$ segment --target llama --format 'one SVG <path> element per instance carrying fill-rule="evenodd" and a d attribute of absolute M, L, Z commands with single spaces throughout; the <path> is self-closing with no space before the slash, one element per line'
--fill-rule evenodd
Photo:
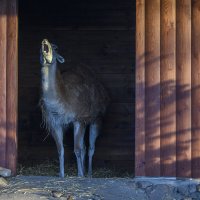
<path fill-rule="evenodd" d="M 109 97 L 101 83 L 97 81 L 92 71 L 85 67 L 68 67 L 64 73 L 61 73 L 57 66 L 57 62 L 64 63 L 64 58 L 57 53 L 57 46 L 50 43 L 46 38 L 42 42 L 40 53 L 40 62 L 42 66 L 41 73 L 42 71 L 42 93 L 40 103 L 43 118 L 48 129 L 51 133 L 55 141 L 59 157 L 60 169 L 60 177 L 64 177 L 64 158 L 63 135 L 63 131 L 69 124 L 73 124 L 74 130 L 74 151 L 77 160 L 78 176 L 83 177 L 85 173 L 85 159 L 86 149 L 84 141 L 86 126 L 89 126 L 89 143 L 88 154 L 89 158 L 88 169 L 88 175 L 92 177 L 92 159 L 95 149 L 95 142 L 98 135 L 99 135 L 103 116 L 104 115 L 109 102 Z"/>

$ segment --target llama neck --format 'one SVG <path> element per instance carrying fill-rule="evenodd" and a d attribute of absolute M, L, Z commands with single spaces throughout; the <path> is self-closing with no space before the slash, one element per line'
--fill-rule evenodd
<path fill-rule="evenodd" d="M 49 97 L 47 98 L 53 97 L 57 97 L 59 92 L 59 85 L 61 81 L 62 80 L 58 80 L 59 69 L 58 71 L 57 67 L 57 63 L 56 62 L 50 65 L 45 65 L 43 66 L 41 72 L 42 70 L 42 88 L 44 97 Z"/>

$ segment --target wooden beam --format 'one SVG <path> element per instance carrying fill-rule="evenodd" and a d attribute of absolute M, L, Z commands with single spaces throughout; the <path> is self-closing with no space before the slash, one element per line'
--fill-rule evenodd
<path fill-rule="evenodd" d="M 145 176 L 145 0 L 137 0 L 136 3 L 136 102 L 135 123 L 135 128 L 136 126 L 135 135 L 135 176 Z"/>
<path fill-rule="evenodd" d="M 191 177 L 191 1 L 185 0 L 177 0 L 177 28 L 176 41 L 177 49 L 176 53 L 177 63 L 177 71 L 176 75 L 177 81 L 177 114 L 176 118 L 177 124 L 177 177 Z"/>
<path fill-rule="evenodd" d="M 6 24 L 7 20 L 6 15 L 6 0 L 0 0 L 0 166 L 5 167 L 6 167 Z"/>
<path fill-rule="evenodd" d="M 199 169 L 200 163 L 200 26 L 198 25 L 200 21 L 200 9 L 199 11 L 200 5 L 200 1 L 198 0 L 193 0 L 192 3 L 192 177 L 196 178 L 200 178 L 200 167 Z"/>
<path fill-rule="evenodd" d="M 18 76 L 18 23 L 17 8 L 17 4 L 16 0 L 10 0 L 9 2 L 8 0 L 7 13 L 7 67 L 7 99 L 6 97 L 7 104 L 6 108 L 7 110 L 7 143 L 6 141 L 7 146 L 6 150 L 7 168 L 11 169 L 12 170 L 12 174 L 15 175 L 16 174 L 17 158 L 17 123 L 18 91 L 17 82 Z"/>
<path fill-rule="evenodd" d="M 145 64 L 145 97 L 145 136 L 146 142 L 145 153 L 146 169 L 145 171 L 147 176 L 160 176 L 160 0 L 152 0 L 150 1 L 146 1 L 145 8 L 145 55 L 146 59 Z"/>
<path fill-rule="evenodd" d="M 176 39 L 175 40 L 176 32 L 176 20 L 175 16 L 176 8 L 176 0 L 161 0 L 161 24 L 160 22 L 161 28 L 161 67 L 161 117 L 160 121 L 161 135 L 161 176 L 176 176 L 176 87 L 176 56 L 175 51 L 176 47 L 175 43 Z"/>

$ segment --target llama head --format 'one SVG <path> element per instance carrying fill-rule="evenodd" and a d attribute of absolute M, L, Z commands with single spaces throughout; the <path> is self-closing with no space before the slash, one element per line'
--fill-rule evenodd
<path fill-rule="evenodd" d="M 45 38 L 42 42 L 40 53 L 40 63 L 43 65 L 47 64 L 51 64 L 57 61 L 61 63 L 65 63 L 63 62 L 65 61 L 63 57 L 57 53 L 57 51 L 58 47 L 56 45 L 52 44 L 46 39 Z"/>

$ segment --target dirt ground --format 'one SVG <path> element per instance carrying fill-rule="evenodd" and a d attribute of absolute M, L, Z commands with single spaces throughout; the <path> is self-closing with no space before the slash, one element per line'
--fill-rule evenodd
<path fill-rule="evenodd" d="M 0 189 L 0 200 L 28 200 L 49 199 L 78 200 L 98 200 L 105 199 L 110 200 L 125 199 L 134 199 L 135 194 L 135 190 L 132 189 L 134 185 L 132 179 L 115 178 L 111 178 L 107 179 L 103 178 L 95 178 L 91 179 L 87 178 L 82 178 L 70 177 L 63 179 L 55 177 L 39 176 L 17 176 L 16 178 L 12 178 L 8 180 L 9 184 L 5 187 Z"/>
<path fill-rule="evenodd" d="M 0 200 L 38 200 L 42 199 L 55 200 L 59 199 L 62 200 L 200 200 L 200 180 L 186 179 L 164 178 L 147 178 L 145 177 L 135 178 L 84 178 L 70 177 L 62 178 L 46 176 L 27 176 L 19 175 L 12 178 L 6 179 L 8 183 L 3 186 L 0 186 Z"/>

